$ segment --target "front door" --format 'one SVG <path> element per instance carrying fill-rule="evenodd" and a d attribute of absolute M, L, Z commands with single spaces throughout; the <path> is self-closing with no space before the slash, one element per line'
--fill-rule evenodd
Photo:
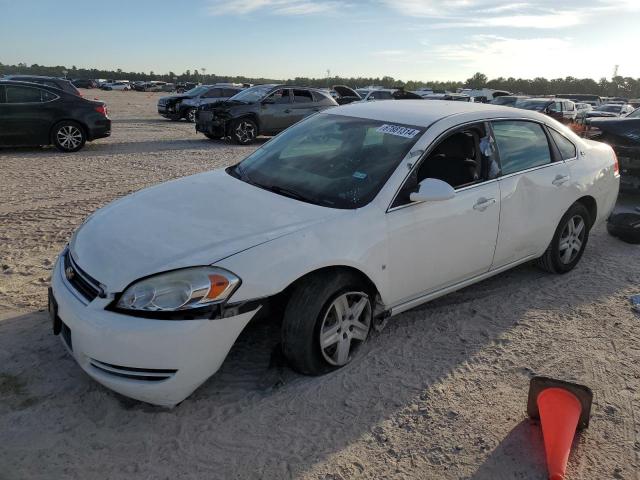
<path fill-rule="evenodd" d="M 453 285 L 489 271 L 495 251 L 500 209 L 500 188 L 496 177 L 497 169 L 492 166 L 494 160 L 485 123 L 466 126 L 453 132 L 438 143 L 416 167 L 386 216 L 389 242 L 389 276 L 392 291 L 391 302 L 397 305 Z M 449 183 L 456 191 L 455 197 L 444 201 L 415 203 L 408 198 L 402 199 L 403 192 L 412 191 L 425 178 L 435 178 Z"/>

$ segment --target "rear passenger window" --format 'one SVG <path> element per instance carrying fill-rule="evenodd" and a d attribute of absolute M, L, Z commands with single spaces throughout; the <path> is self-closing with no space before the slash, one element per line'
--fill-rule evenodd
<path fill-rule="evenodd" d="M 551 156 L 547 137 L 540 125 L 534 122 L 518 121 L 503 121 L 493 123 L 493 130 L 498 149 L 501 166 L 501 174 L 506 175 L 551 163 Z"/>
<path fill-rule="evenodd" d="M 313 102 L 313 98 L 311 92 L 307 90 L 298 90 L 294 89 L 293 91 L 294 97 L 294 102 L 299 103 L 308 103 Z"/>
<path fill-rule="evenodd" d="M 18 86 L 10 86 L 5 86 L 6 103 L 39 103 L 43 101 L 42 96 L 43 93 L 48 93 L 37 88 Z"/>
<path fill-rule="evenodd" d="M 563 135 L 559 133 L 554 130 L 549 128 L 549 132 L 560 152 L 563 160 L 574 158 L 577 156 L 576 149 L 575 145 Z"/>

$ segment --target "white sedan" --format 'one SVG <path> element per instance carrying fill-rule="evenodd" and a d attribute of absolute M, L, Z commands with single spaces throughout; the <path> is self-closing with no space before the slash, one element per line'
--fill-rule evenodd
<path fill-rule="evenodd" d="M 81 367 L 95 380 L 122 394 L 154 404 L 172 406 L 183 400 L 218 370 L 242 329 L 270 305 L 283 306 L 282 349 L 292 368 L 315 376 L 350 363 L 373 329 L 394 315 L 533 259 L 553 273 L 566 273 L 576 266 L 585 250 L 591 228 L 610 215 L 620 187 L 617 159 L 610 146 L 580 138 L 550 117 L 531 111 L 475 103 L 409 100 L 401 102 L 366 102 L 337 107 L 305 119 L 262 146 L 237 165 L 164 183 L 119 199 L 88 217 L 59 257 L 52 278 L 49 309 L 55 331 Z"/>

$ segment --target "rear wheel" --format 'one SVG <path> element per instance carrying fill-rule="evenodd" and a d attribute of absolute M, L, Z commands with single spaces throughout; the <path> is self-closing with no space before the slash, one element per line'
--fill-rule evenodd
<path fill-rule="evenodd" d="M 372 302 L 373 294 L 369 292 L 356 275 L 348 272 L 330 272 L 311 276 L 303 281 L 293 292 L 285 310 L 282 337 L 283 351 L 292 368 L 304 374 L 319 375 L 348 364 L 357 354 L 360 347 L 367 339 L 372 322 L 373 310 Z"/>
<path fill-rule="evenodd" d="M 53 130 L 52 136 L 52 140 L 57 149 L 63 152 L 75 152 L 81 149 L 86 142 L 86 136 L 83 128 L 78 123 L 70 121 L 65 121 L 56 125 Z"/>
<path fill-rule="evenodd" d="M 565 273 L 573 269 L 581 259 L 588 240 L 591 223 L 591 219 L 588 210 L 580 203 L 573 204 L 562 218 L 558 226 L 551 242 L 544 254 L 538 260 L 538 265 L 545 270 L 552 273 Z"/>
<path fill-rule="evenodd" d="M 231 138 L 237 143 L 243 145 L 247 145 L 253 142 L 257 136 L 257 125 L 252 119 L 244 118 L 233 121 L 231 128 Z"/>

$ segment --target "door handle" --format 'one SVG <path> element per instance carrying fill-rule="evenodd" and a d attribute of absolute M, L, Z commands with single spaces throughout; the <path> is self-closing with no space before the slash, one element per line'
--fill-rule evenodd
<path fill-rule="evenodd" d="M 285 108 L 284 113 L 291 113 L 291 110 L 290 109 L 286 109 Z"/>
<path fill-rule="evenodd" d="M 558 174 L 552 182 L 553 185 L 556 186 L 560 186 L 568 181 L 570 177 L 567 175 L 562 175 Z"/>
<path fill-rule="evenodd" d="M 485 198 L 483 197 L 479 199 L 473 207 L 474 210 L 483 211 L 487 209 L 490 206 L 496 203 L 496 199 L 494 198 Z"/>

